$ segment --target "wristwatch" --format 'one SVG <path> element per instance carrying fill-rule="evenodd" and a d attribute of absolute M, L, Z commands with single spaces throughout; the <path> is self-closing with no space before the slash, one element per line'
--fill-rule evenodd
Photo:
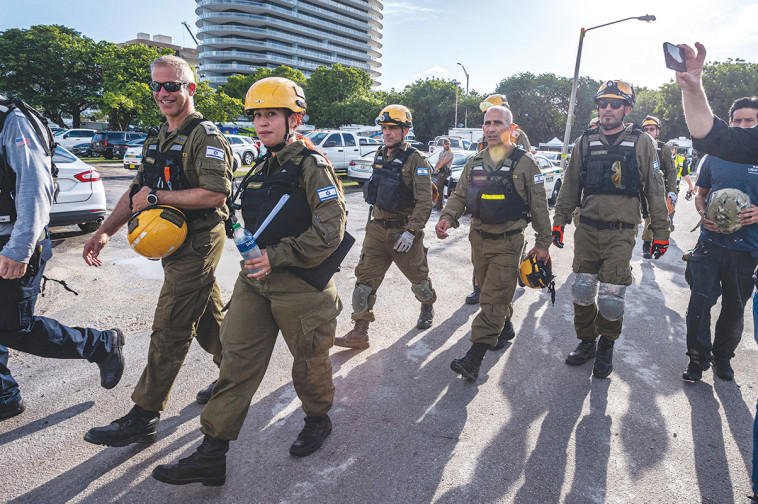
<path fill-rule="evenodd" d="M 155 188 L 149 192 L 146 198 L 148 203 L 151 205 L 157 205 L 158 203 L 158 199 Z"/>

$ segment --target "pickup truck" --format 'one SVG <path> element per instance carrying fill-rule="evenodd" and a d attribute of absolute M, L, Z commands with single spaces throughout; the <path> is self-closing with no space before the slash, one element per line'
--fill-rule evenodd
<path fill-rule="evenodd" d="M 336 171 L 346 171 L 351 160 L 357 159 L 368 153 L 378 150 L 382 143 L 372 138 L 358 136 L 351 132 L 335 130 L 313 130 L 304 135 L 311 140 L 318 150 L 319 150 L 329 159 Z"/>

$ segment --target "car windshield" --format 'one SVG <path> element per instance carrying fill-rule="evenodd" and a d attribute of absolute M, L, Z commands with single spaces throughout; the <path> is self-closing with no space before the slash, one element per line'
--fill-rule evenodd
<path fill-rule="evenodd" d="M 321 141 L 329 134 L 325 132 L 319 132 L 317 133 L 313 133 L 308 137 L 313 143 L 317 145 L 321 143 Z"/>
<path fill-rule="evenodd" d="M 60 130 L 56 132 L 55 131 L 54 136 L 59 136 L 67 132 L 69 130 Z"/>
<path fill-rule="evenodd" d="M 144 144 L 145 140 L 144 138 L 139 138 L 141 139 L 138 139 L 127 142 L 127 145 L 130 146 L 134 147 L 135 146 L 140 146 Z"/>
<path fill-rule="evenodd" d="M 112 132 L 107 134 L 107 140 L 112 141 L 121 140 L 125 138 L 125 133 L 119 132 Z"/>
<path fill-rule="evenodd" d="M 53 161 L 57 164 L 70 163 L 74 163 L 77 159 L 75 156 L 65 149 L 59 146 L 57 146 L 53 156 Z"/>

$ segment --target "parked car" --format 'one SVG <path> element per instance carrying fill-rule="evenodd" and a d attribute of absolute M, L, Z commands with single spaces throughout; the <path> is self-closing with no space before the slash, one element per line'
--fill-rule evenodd
<path fill-rule="evenodd" d="M 258 150 L 251 138 L 238 135 L 229 134 L 225 134 L 225 136 L 229 142 L 232 149 L 233 153 L 237 154 L 241 162 L 240 164 L 251 165 L 258 155 Z"/>
<path fill-rule="evenodd" d="M 58 144 L 67 149 L 71 149 L 75 146 L 87 142 L 91 142 L 96 132 L 94 129 L 83 129 L 80 128 L 76 129 L 69 129 L 60 131 L 54 134 L 54 139 Z"/>
<path fill-rule="evenodd" d="M 451 149 L 462 150 L 466 150 L 470 149 L 472 142 L 471 142 L 460 137 L 453 136 L 449 136 L 445 135 L 436 137 L 434 141 L 430 143 L 427 147 L 429 153 L 431 154 L 442 148 L 443 142 L 446 138 L 450 141 L 450 145 Z"/>
<path fill-rule="evenodd" d="M 373 163 L 376 151 L 369 152 L 358 158 L 352 160 L 348 163 L 347 172 L 347 179 L 354 180 L 363 183 L 371 177 L 373 168 Z"/>
<path fill-rule="evenodd" d="M 139 169 L 141 164 L 143 147 L 146 138 L 130 141 L 129 146 L 125 152 L 123 158 L 124 168 L 129 169 Z"/>
<path fill-rule="evenodd" d="M 560 164 L 560 158 L 561 152 L 545 151 L 537 151 L 533 154 L 542 156 L 550 160 L 554 165 L 559 166 Z"/>
<path fill-rule="evenodd" d="M 380 145 L 365 143 L 361 143 L 358 136 L 351 132 L 335 130 L 314 130 L 304 135 L 311 140 L 318 150 L 322 152 L 329 160 L 332 164 L 336 171 L 346 171 L 351 160 L 359 158 L 367 153 L 376 151 Z"/>
<path fill-rule="evenodd" d="M 87 165 L 66 149 L 58 146 L 55 151 L 53 158 L 59 171 L 56 179 L 59 190 L 50 212 L 50 226 L 66 226 L 76 224 L 83 232 L 93 232 L 99 228 L 106 215 L 106 199 L 105 190 L 99 172 L 91 166 Z"/>
<path fill-rule="evenodd" d="M 116 158 L 124 158 L 126 151 L 133 147 L 142 147 L 147 137 L 144 137 L 129 141 L 124 144 L 118 143 L 113 147 L 113 156 Z"/>
<path fill-rule="evenodd" d="M 383 142 L 373 138 L 358 136 L 359 145 L 363 146 L 365 145 L 372 146 L 372 145 L 377 147 L 377 149 L 383 145 Z"/>
<path fill-rule="evenodd" d="M 91 141 L 89 142 L 83 143 L 76 145 L 70 149 L 70 153 L 71 152 L 78 157 L 92 157 L 92 146 Z"/>
<path fill-rule="evenodd" d="M 475 151 L 455 149 L 450 149 L 454 152 L 454 157 L 451 168 L 451 173 L 445 184 L 447 188 L 444 195 L 448 198 L 454 190 L 460 177 L 464 167 L 469 158 L 476 154 Z M 443 149 L 441 148 L 427 158 L 433 169 L 436 164 Z M 436 180 L 436 176 L 433 176 L 433 180 Z"/>
<path fill-rule="evenodd" d="M 107 159 L 111 159 L 116 156 L 115 152 L 119 152 L 118 157 L 122 157 L 128 147 L 126 144 L 130 141 L 146 137 L 147 135 L 143 133 L 119 131 L 102 131 L 96 133 L 92 141 L 92 152 L 93 156 L 98 156 L 102 155 Z M 118 147 L 116 151 L 113 150 Z"/>

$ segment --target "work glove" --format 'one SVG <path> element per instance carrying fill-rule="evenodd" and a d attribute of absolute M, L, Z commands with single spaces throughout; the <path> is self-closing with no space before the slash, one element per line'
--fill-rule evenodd
<path fill-rule="evenodd" d="M 652 243 L 651 249 L 651 253 L 655 259 L 659 259 L 660 257 L 664 255 L 668 248 L 669 244 L 669 240 L 663 241 L 654 239 Z"/>
<path fill-rule="evenodd" d="M 556 247 L 560 248 L 564 248 L 563 238 L 564 240 L 564 233 L 565 225 L 556 226 L 558 225 L 552 227 L 552 231 L 553 243 Z"/>
<path fill-rule="evenodd" d="M 399 237 L 396 242 L 394 246 L 394 250 L 400 253 L 404 253 L 408 252 L 411 248 L 415 239 L 415 234 L 409 230 L 405 230 Z"/>
<path fill-rule="evenodd" d="M 677 199 L 678 199 L 678 195 L 674 192 L 672 191 L 667 194 L 667 196 L 671 199 L 672 205 L 676 205 Z"/>

